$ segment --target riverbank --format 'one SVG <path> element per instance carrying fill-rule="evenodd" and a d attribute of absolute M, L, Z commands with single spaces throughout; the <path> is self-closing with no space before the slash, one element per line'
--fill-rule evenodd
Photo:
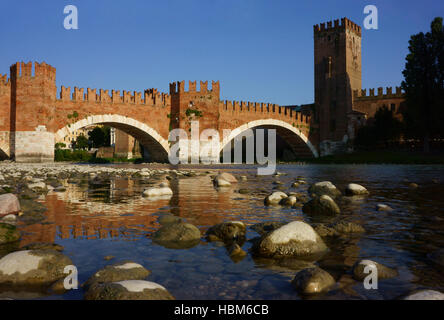
<path fill-rule="evenodd" d="M 0 247 L 0 259 L 29 259 L 29 250 L 53 252 L 42 258 L 76 266 L 80 283 L 84 283 L 103 269 L 119 277 L 119 281 L 128 281 L 132 278 L 160 285 L 177 299 L 252 300 L 291 300 L 306 299 L 297 280 L 314 266 L 318 275 L 324 275 L 329 286 L 316 298 L 325 299 L 375 299 L 375 292 L 364 289 L 354 266 L 363 260 L 370 260 L 396 271 L 391 279 L 382 279 L 376 298 L 395 299 L 423 288 L 442 292 L 443 284 L 441 275 L 442 221 L 444 167 L 427 165 L 277 165 L 278 175 L 258 176 L 255 166 L 245 165 L 216 166 L 190 165 L 176 167 L 160 164 L 77 165 L 64 163 L 26 164 L 5 162 L 0 165 L 0 193 L 14 205 L 16 196 L 21 209 L 7 206 L 14 214 L 5 217 L 2 227 L 7 243 Z M 320 256 L 313 255 L 314 260 L 263 256 L 258 246 L 261 237 L 280 228 L 286 232 L 294 226 L 318 236 Z M 16 292 L 10 287 L 0 287 L 0 298 L 79 299 L 97 298 L 85 285 L 76 290 L 55 292 L 56 279 L 48 279 L 38 288 L 31 287 L 27 279 L 20 278 L 24 287 Z M 312 186 L 321 181 L 332 181 L 323 183 L 335 199 L 329 202 L 334 212 L 318 212 L 319 203 L 310 195 L 314 192 L 325 192 Z M 369 191 L 352 197 L 347 190 L 359 190 L 363 188 L 349 188 L 350 183 L 359 184 Z M 169 242 L 169 236 L 186 235 L 188 239 Z M 225 231 L 234 232 L 230 238 L 218 235 Z M 238 180 L 228 185 L 228 173 Z M 153 193 L 171 189 L 161 197 Z M 322 241 L 329 250 L 323 257 Z M 215 183 L 212 178 L 225 173 Z"/>

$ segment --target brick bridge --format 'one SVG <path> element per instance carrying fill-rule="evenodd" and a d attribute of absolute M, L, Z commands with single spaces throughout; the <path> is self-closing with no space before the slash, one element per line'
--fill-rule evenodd
<path fill-rule="evenodd" d="M 56 84 L 56 69 L 45 63 L 21 63 L 10 66 L 10 79 L 6 75 L 0 76 L 0 156 L 12 158 L 19 162 L 33 162 L 54 161 L 54 141 L 59 141 L 71 132 L 88 125 L 105 124 L 121 130 L 135 137 L 148 150 L 153 161 L 166 161 L 170 148 L 168 137 L 170 130 L 174 128 L 182 128 L 188 132 L 191 120 L 198 119 L 200 132 L 208 128 L 216 129 L 223 138 L 221 149 L 248 128 L 275 128 L 279 135 L 298 156 L 318 157 L 317 140 L 313 133 L 310 117 L 274 104 L 261 103 L 221 101 L 219 82 L 212 82 L 211 90 L 206 82 L 201 81 L 199 90 L 195 82 L 190 82 L 186 91 L 184 81 L 170 84 L 170 94 L 159 92 L 155 89 L 147 89 L 144 93 L 136 92 L 108 90 L 69 88 L 62 86 L 58 95 Z M 232 130 L 230 135 L 223 137 L 223 129 Z"/>

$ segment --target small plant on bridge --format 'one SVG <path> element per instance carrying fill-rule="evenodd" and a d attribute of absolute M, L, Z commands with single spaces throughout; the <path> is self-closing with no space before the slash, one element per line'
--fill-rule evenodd
<path fill-rule="evenodd" d="M 199 118 L 203 116 L 203 115 L 202 111 L 201 111 L 197 109 L 188 108 L 185 113 L 187 117 L 190 117 L 194 115 L 194 117 L 195 117 Z"/>
<path fill-rule="evenodd" d="M 77 119 L 79 116 L 78 112 L 76 111 L 75 110 L 72 114 L 68 114 L 68 119 Z"/>

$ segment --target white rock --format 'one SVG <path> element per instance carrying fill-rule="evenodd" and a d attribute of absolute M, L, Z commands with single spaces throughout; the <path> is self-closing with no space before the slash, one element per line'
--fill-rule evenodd
<path fill-rule="evenodd" d="M 130 262 L 128 263 L 127 263 L 120 265 L 115 266 L 115 268 L 120 269 L 128 269 L 143 268 L 143 266 L 139 264 L 131 262 Z"/>
<path fill-rule="evenodd" d="M 13 214 L 9 214 L 9 215 L 4 216 L 0 221 L 7 223 L 12 223 L 17 221 L 17 216 Z"/>
<path fill-rule="evenodd" d="M 143 196 L 148 197 L 154 197 L 171 196 L 173 195 L 173 191 L 168 187 L 161 187 L 159 188 L 150 188 L 146 189 L 143 193 Z"/>
<path fill-rule="evenodd" d="M 14 213 L 18 213 L 20 210 L 20 204 L 18 198 L 13 194 L 10 193 L 6 194 L 0 195 L 0 217 L 6 215 L 8 215 Z"/>
<path fill-rule="evenodd" d="M 393 209 L 387 205 L 383 204 L 377 204 L 377 210 L 380 211 L 392 211 Z"/>
<path fill-rule="evenodd" d="M 148 281 L 140 280 L 125 280 L 127 281 L 113 282 L 120 285 L 127 289 L 128 291 L 133 292 L 142 292 L 146 289 L 153 290 L 157 289 L 166 290 L 164 287 L 156 283 Z"/>
<path fill-rule="evenodd" d="M 336 189 L 336 186 L 332 183 L 329 181 L 321 181 L 323 182 L 318 182 L 314 184 L 314 186 L 323 187 L 330 189 Z"/>
<path fill-rule="evenodd" d="M 32 183 L 28 184 L 28 188 L 32 190 L 37 189 L 44 189 L 46 188 L 46 184 L 43 182 L 35 182 L 37 183 Z"/>
<path fill-rule="evenodd" d="M 273 231 L 270 236 L 271 243 L 279 244 L 283 244 L 287 243 L 292 240 L 301 241 L 313 241 L 313 242 L 317 241 L 317 234 L 313 228 L 309 225 L 301 221 L 294 221 L 279 228 Z"/>
<path fill-rule="evenodd" d="M 410 295 L 403 299 L 406 300 L 444 300 L 444 294 L 440 292 L 432 290 L 423 290 L 416 293 Z"/>
<path fill-rule="evenodd" d="M 288 195 L 283 192 L 279 191 L 275 191 L 277 192 L 274 192 L 265 198 L 265 204 L 268 205 L 279 204 L 279 202 L 283 199 L 288 197 Z"/>
<path fill-rule="evenodd" d="M 351 183 L 347 185 L 346 190 L 345 188 L 346 195 L 361 195 L 368 194 L 368 192 L 366 188 L 358 184 L 352 183 Z"/>
<path fill-rule="evenodd" d="M 43 258 L 38 256 L 32 255 L 28 249 L 23 251 L 19 251 L 11 253 L 3 257 L 0 261 L 0 273 L 3 273 L 5 275 L 11 275 L 17 272 L 21 274 L 25 274 L 30 271 L 35 270 L 39 268 L 39 263 Z"/>
<path fill-rule="evenodd" d="M 231 183 L 221 178 L 216 178 L 215 181 L 216 186 L 221 187 L 227 187 L 231 186 Z"/>
<path fill-rule="evenodd" d="M 236 178 L 231 174 L 226 172 L 222 172 L 224 173 L 220 173 L 216 178 L 217 179 L 219 178 L 224 180 L 230 183 L 236 183 L 238 182 Z"/>

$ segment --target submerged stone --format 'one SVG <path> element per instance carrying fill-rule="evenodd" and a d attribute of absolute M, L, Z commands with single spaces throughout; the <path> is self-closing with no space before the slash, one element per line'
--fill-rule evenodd
<path fill-rule="evenodd" d="M 327 195 L 334 199 L 335 198 L 341 195 L 341 193 L 336 187 L 336 186 L 329 181 L 321 181 L 323 182 L 318 182 L 310 186 L 309 190 L 308 191 L 312 197 L 319 197 L 323 195 Z"/>
<path fill-rule="evenodd" d="M 154 282 L 139 280 L 126 280 L 124 281 L 101 283 L 96 283 L 89 288 L 84 297 L 87 300 L 174 300 L 174 297 L 162 286 Z"/>
<path fill-rule="evenodd" d="M 373 269 L 369 269 L 368 272 L 363 272 L 367 266 L 373 266 L 377 271 L 377 275 L 378 279 L 383 279 L 392 278 L 398 276 L 397 270 L 387 267 L 381 264 L 371 260 L 362 260 L 355 263 L 352 270 L 354 279 L 360 281 L 364 280 L 365 278 L 373 272 Z"/>
<path fill-rule="evenodd" d="M 5 223 L 0 223 L 0 244 L 4 244 L 18 241 L 20 239 L 21 235 L 18 229 L 13 225 Z"/>
<path fill-rule="evenodd" d="M 84 287 L 88 287 L 95 283 L 115 282 L 119 281 L 128 280 L 142 280 L 149 276 L 151 272 L 139 264 L 131 261 L 127 261 L 109 265 L 98 271 L 93 275 L 85 282 Z"/>
<path fill-rule="evenodd" d="M 163 246 L 168 248 L 183 249 L 194 247 L 196 245 L 200 242 L 201 234 L 200 230 L 198 228 L 191 224 L 181 222 L 177 223 L 168 224 L 163 226 L 154 233 L 152 240 L 156 243 Z"/>
<path fill-rule="evenodd" d="M 328 291 L 335 285 L 335 281 L 333 277 L 327 272 L 322 269 L 317 267 L 310 268 L 304 269 L 298 272 L 292 282 L 293 287 L 299 292 L 303 294 L 312 294 L 323 293 Z"/>
<path fill-rule="evenodd" d="M 316 197 L 308 202 L 304 204 L 304 205 L 302 209 L 304 213 L 324 215 L 335 215 L 341 213 L 340 209 L 336 203 L 330 196 L 326 195 L 323 195 L 319 197 Z"/>
<path fill-rule="evenodd" d="M 246 228 L 245 223 L 238 221 L 231 221 L 227 222 L 221 223 L 209 228 L 206 234 L 208 241 L 218 241 L 229 242 L 238 241 L 242 242 L 245 240 Z"/>

